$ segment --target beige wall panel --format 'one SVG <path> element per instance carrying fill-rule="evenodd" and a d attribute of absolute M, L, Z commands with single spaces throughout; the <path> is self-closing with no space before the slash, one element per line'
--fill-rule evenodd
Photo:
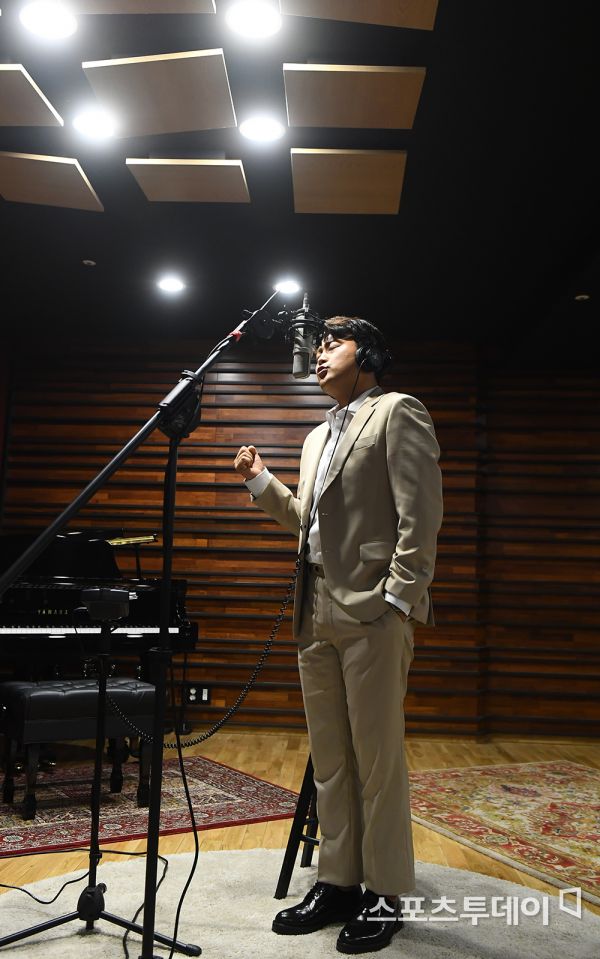
<path fill-rule="evenodd" d="M 284 76 L 289 126 L 400 129 L 412 128 L 425 75 L 425 68 L 351 65 L 301 64 L 284 63 Z"/>
<path fill-rule="evenodd" d="M 118 136 L 131 136 L 234 127 L 236 122 L 222 48 L 134 58 L 84 62 L 83 69 L 102 107 L 116 116 L 119 125 Z"/>
<path fill-rule="evenodd" d="M 101 212 L 103 207 L 85 174 L 76 159 L 15 153 L 0 153 L 0 193 L 5 200 Z"/>
<path fill-rule="evenodd" d="M 214 0 L 72 0 L 71 6 L 76 14 L 173 14 L 202 13 L 214 14 L 216 9 Z"/>
<path fill-rule="evenodd" d="M 0 64 L 0 126 L 63 126 L 63 120 L 47 99 L 21 64 Z"/>
<path fill-rule="evenodd" d="M 129 159 L 125 162 L 149 201 L 200 202 L 222 202 L 245 203 L 250 202 L 242 161 L 238 160 Z"/>
<path fill-rule="evenodd" d="M 295 213 L 359 214 L 398 214 L 407 154 L 403 151 L 383 151 L 291 149 Z"/>
<path fill-rule="evenodd" d="M 392 26 L 428 30 L 433 30 L 437 10 L 438 0 L 281 0 L 281 12 L 285 14 Z"/>

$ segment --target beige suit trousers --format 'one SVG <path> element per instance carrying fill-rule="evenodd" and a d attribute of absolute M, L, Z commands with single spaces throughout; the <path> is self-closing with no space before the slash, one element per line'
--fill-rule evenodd
<path fill-rule="evenodd" d="M 317 808 L 321 833 L 318 870 L 319 880 L 343 886 L 363 883 L 375 893 L 388 895 L 409 893 L 414 887 L 414 865 L 408 775 L 404 745 L 404 702 L 409 667 L 413 657 L 414 620 L 403 621 L 391 608 L 373 622 L 361 623 L 342 610 L 332 598 L 324 578 L 307 572 L 299 641 L 299 665 L 317 793 Z"/>

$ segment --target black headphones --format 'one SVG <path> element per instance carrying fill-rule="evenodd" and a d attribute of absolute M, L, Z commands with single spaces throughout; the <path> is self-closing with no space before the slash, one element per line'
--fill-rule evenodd
<path fill-rule="evenodd" d="M 381 348 L 374 344 L 358 346 L 356 352 L 356 362 L 360 370 L 366 372 L 374 372 L 378 377 L 389 366 L 392 361 L 392 356 L 390 352 L 387 348 Z"/>

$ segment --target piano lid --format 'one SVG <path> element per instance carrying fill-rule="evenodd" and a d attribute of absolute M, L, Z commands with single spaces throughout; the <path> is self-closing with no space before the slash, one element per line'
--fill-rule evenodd
<path fill-rule="evenodd" d="M 122 574 L 117 564 L 113 546 L 110 541 L 116 541 L 121 545 L 132 545 L 141 540 L 141 536 L 127 537 L 123 530 L 86 528 L 81 530 L 69 530 L 58 535 L 22 575 L 21 581 L 29 581 L 40 578 L 58 577 L 112 580 L 122 578 Z M 35 532 L 4 535 L 0 537 L 0 572 L 8 569 L 37 538 L 39 534 Z M 143 542 L 151 542 L 153 534 L 150 539 L 143 538 Z"/>

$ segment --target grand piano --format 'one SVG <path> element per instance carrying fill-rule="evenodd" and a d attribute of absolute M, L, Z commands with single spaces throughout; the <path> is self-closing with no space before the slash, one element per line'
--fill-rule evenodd
<path fill-rule="evenodd" d="M 159 635 L 161 579 L 142 577 L 139 558 L 139 546 L 156 540 L 155 534 L 127 536 L 120 530 L 80 529 L 59 534 L 0 600 L 0 673 L 6 678 L 38 680 L 71 674 L 94 653 L 101 626 L 86 618 L 81 599 L 82 590 L 95 587 L 117 587 L 129 591 L 129 615 L 121 620 L 112 633 L 112 654 L 139 657 L 137 672 L 143 678 L 153 679 L 144 675 L 145 652 L 152 646 L 158 645 Z M 189 621 L 185 606 L 187 581 L 173 578 L 171 586 L 169 628 L 170 647 L 175 653 L 194 650 L 197 640 L 197 625 Z M 0 535 L 0 570 L 6 570 L 37 537 L 33 534 Z M 126 548 L 136 550 L 136 577 L 124 577 L 117 563 L 115 552 Z"/>

